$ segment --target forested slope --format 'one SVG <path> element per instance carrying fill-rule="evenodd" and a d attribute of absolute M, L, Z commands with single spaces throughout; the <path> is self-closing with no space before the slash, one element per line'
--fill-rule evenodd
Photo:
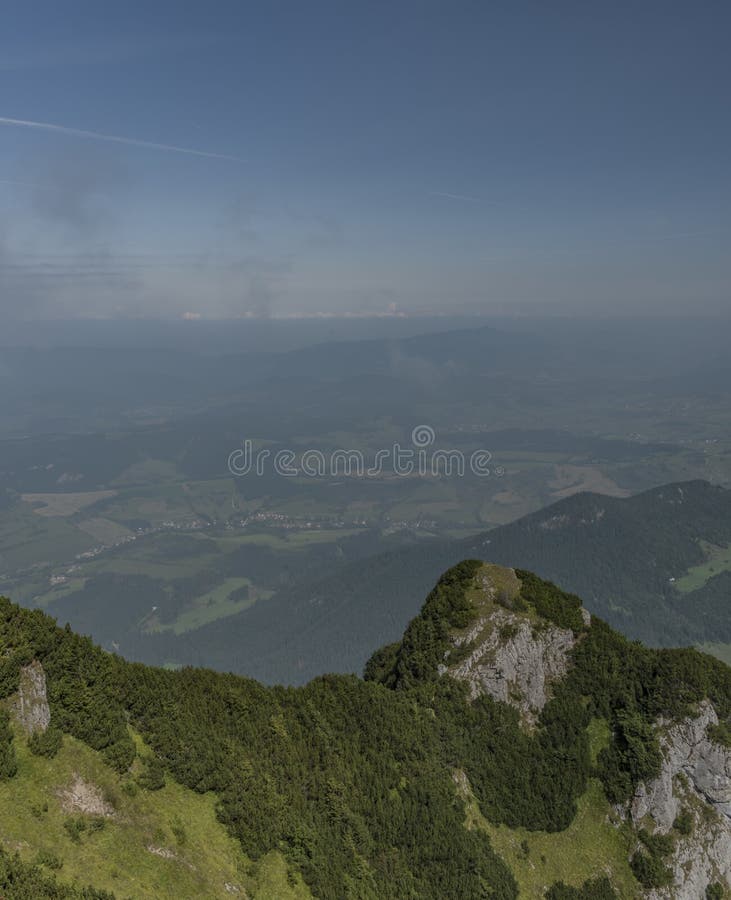
<path fill-rule="evenodd" d="M 489 826 L 559 835 L 569 828 L 586 796 L 625 804 L 641 782 L 658 775 L 661 759 L 655 721 L 689 716 L 704 702 L 711 703 L 720 722 L 715 740 L 726 741 L 731 704 L 731 669 L 695 650 L 655 651 L 630 643 L 598 619 L 587 620 L 578 599 L 524 571 L 506 575 L 469 560 L 445 572 L 399 644 L 383 648 L 367 665 L 366 680 L 342 675 L 321 676 L 302 688 L 269 688 L 248 679 L 195 668 L 174 672 L 131 663 L 106 653 L 38 611 L 23 610 L 4 599 L 0 604 L 0 693 L 11 705 L 29 664 L 41 665 L 47 681 L 51 728 L 93 747 L 109 767 L 124 776 L 140 764 L 136 733 L 150 751 L 145 765 L 193 791 L 216 794 L 219 818 L 254 867 L 274 850 L 284 855 L 293 885 L 302 878 L 314 896 L 325 898 L 511 898 L 518 895 L 518 864 L 509 865 L 493 847 Z M 558 633 L 563 641 L 561 676 L 553 678 L 531 724 L 515 706 L 512 692 L 503 703 L 463 679 L 456 668 L 468 661 L 477 639 L 464 637 L 487 617 L 501 623 L 493 635 L 498 650 L 524 631 L 535 642 Z M 604 861 L 610 880 L 585 889 L 587 896 L 626 896 L 668 873 L 663 862 L 669 847 L 646 849 L 625 822 L 622 852 L 607 849 Z M 0 735 L 3 776 L 13 785 L 16 736 L 12 721 Z M 580 868 L 568 867 L 555 873 L 579 889 L 587 877 Z M 472 797 L 486 826 L 466 827 Z M 574 896 L 556 884 L 551 897 Z M 516 587 L 498 591 L 503 577 Z"/>
<path fill-rule="evenodd" d="M 358 671 L 375 648 L 398 638 L 439 574 L 465 557 L 489 558 L 499 564 L 532 570 L 581 595 L 587 607 L 626 635 L 654 646 L 701 644 L 707 641 L 731 642 L 729 574 L 718 570 L 691 592 L 679 592 L 675 583 L 690 569 L 705 563 L 709 547 L 731 545 L 731 492 L 701 480 L 659 487 L 624 500 L 591 493 L 577 494 L 519 520 L 464 541 L 433 541 L 355 561 L 313 578 L 239 614 L 176 638 L 168 636 L 145 636 L 123 651 L 145 661 L 164 658 L 240 672 L 267 682 L 303 683 L 324 671 Z"/>

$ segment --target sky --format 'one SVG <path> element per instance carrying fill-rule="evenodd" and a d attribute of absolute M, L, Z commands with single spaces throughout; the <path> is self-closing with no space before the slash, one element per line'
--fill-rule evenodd
<path fill-rule="evenodd" d="M 19 2 L 5 0 L 0 38 L 0 318 L 179 317 L 561 313 L 584 314 L 731 313 L 731 118 L 729 114 L 731 6 L 723 2 L 406 2 L 283 2 Z"/>

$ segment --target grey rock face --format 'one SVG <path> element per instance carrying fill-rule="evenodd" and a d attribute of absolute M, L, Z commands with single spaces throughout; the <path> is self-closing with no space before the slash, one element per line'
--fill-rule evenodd
<path fill-rule="evenodd" d="M 646 896 L 655 900 L 692 900 L 705 897 L 706 886 L 716 881 L 731 885 L 731 751 L 711 741 L 707 735 L 708 726 L 719 722 L 711 702 L 706 701 L 699 705 L 698 715 L 670 725 L 660 722 L 660 743 L 664 759 L 659 776 L 651 782 L 640 784 L 630 805 L 629 814 L 635 826 L 652 818 L 657 832 L 667 833 L 683 807 L 692 813 L 694 821 L 692 833 L 686 836 L 677 836 L 675 850 L 668 863 L 673 873 L 673 884 L 667 888 L 647 892 Z"/>
<path fill-rule="evenodd" d="M 668 888 L 647 891 L 644 896 L 649 900 L 704 900 L 708 884 L 716 882 L 725 883 L 727 888 L 731 887 L 731 829 L 719 821 L 709 822 L 702 815 L 696 815 L 693 833 L 690 837 L 679 840 L 669 864 L 673 874 L 673 882 Z"/>
<path fill-rule="evenodd" d="M 42 666 L 38 661 L 34 661 L 21 670 L 18 697 L 16 706 L 19 721 L 26 734 L 30 735 L 36 732 L 45 732 L 50 722 L 50 711 L 47 699 L 45 674 Z"/>
<path fill-rule="evenodd" d="M 640 785 L 632 801 L 631 814 L 635 823 L 648 814 L 654 819 L 659 829 L 665 832 L 669 830 L 679 810 L 679 802 L 674 793 L 673 779 L 680 773 L 685 775 L 696 794 L 704 799 L 721 815 L 731 820 L 731 750 L 711 741 L 707 735 L 708 726 L 718 724 L 718 718 L 711 702 L 705 701 L 700 705 L 697 717 L 682 720 L 666 728 L 659 738 L 664 758 L 661 774 L 650 783 Z"/>
<path fill-rule="evenodd" d="M 487 616 L 479 619 L 469 631 L 455 642 L 457 646 L 475 645 L 468 657 L 448 670 L 452 677 L 468 682 L 471 699 L 484 694 L 517 707 L 527 723 L 533 724 L 549 698 L 551 683 L 565 675 L 569 665 L 569 654 L 575 643 L 573 631 L 546 624 L 537 631 L 526 618 L 501 608 L 496 608 Z"/>

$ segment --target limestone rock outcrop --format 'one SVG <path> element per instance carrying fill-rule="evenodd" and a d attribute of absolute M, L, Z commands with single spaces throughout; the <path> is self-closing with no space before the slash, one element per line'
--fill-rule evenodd
<path fill-rule="evenodd" d="M 50 710 L 47 698 L 45 673 L 39 661 L 35 660 L 21 669 L 16 707 L 19 723 L 28 736 L 36 732 L 45 732 L 50 722 Z"/>

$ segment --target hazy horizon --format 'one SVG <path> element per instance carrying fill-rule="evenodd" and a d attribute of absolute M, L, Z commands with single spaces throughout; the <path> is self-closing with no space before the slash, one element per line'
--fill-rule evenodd
<path fill-rule="evenodd" d="M 0 46 L 0 319 L 293 317 L 500 314 L 720 314 L 728 311 L 731 275 L 728 165 L 731 137 L 727 108 L 729 10 L 720 5 L 617 4 L 599 14 L 575 4 L 498 8 L 469 3 L 334 4 L 217 4 L 216 15 L 195 2 L 107 5 L 42 3 L 29 7 L 8 3 Z"/>

